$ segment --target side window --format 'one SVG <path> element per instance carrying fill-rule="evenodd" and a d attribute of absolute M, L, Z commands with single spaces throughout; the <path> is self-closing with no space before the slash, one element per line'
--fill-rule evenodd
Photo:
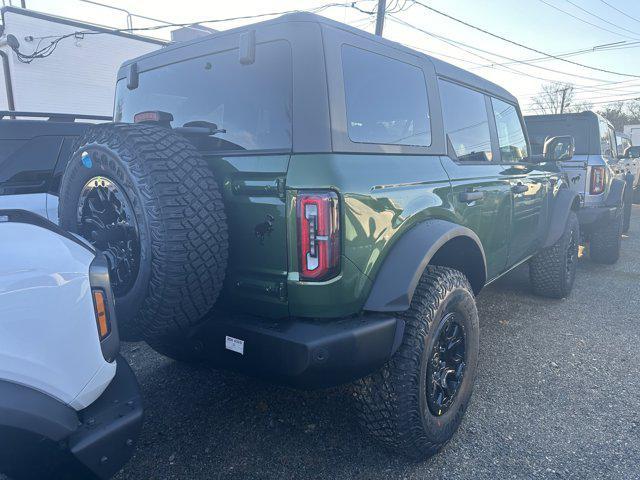
<path fill-rule="evenodd" d="M 611 127 L 609 127 L 610 139 L 612 147 L 612 151 L 611 155 L 615 158 L 617 158 L 617 142 L 615 132 Z"/>
<path fill-rule="evenodd" d="M 519 162 L 528 157 L 528 153 L 526 140 L 517 110 L 514 106 L 495 98 L 491 98 L 496 125 L 502 162 Z"/>
<path fill-rule="evenodd" d="M 390 144 L 420 146 L 428 146 L 432 143 L 426 82 L 422 70 L 415 66 L 387 57 L 346 45 L 342 48 L 342 58 L 345 90 L 348 134 L 351 141 L 361 143 Z"/>
<path fill-rule="evenodd" d="M 492 161 L 491 141 L 487 111 L 484 95 L 480 93 L 447 81 L 439 80 L 439 86 L 442 108 L 444 127 L 459 161 Z"/>
<path fill-rule="evenodd" d="M 613 150 L 609 128 L 607 124 L 604 120 L 599 120 L 600 146 L 601 146 L 600 151 L 601 155 L 609 156 L 613 156 Z"/>

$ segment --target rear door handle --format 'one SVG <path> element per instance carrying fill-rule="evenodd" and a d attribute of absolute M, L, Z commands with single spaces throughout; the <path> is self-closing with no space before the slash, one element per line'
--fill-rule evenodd
<path fill-rule="evenodd" d="M 529 188 L 528 186 L 521 183 L 519 183 L 511 188 L 512 192 L 519 194 L 528 192 Z"/>
<path fill-rule="evenodd" d="M 461 192 L 459 195 L 459 199 L 461 202 L 468 203 L 483 199 L 484 195 L 484 192 L 480 191 L 469 191 L 465 192 Z"/>

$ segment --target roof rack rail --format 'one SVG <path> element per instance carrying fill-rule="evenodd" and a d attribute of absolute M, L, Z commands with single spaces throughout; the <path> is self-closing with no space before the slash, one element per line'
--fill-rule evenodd
<path fill-rule="evenodd" d="M 57 122 L 73 122 L 77 119 L 88 120 L 98 120 L 111 121 L 113 117 L 107 116 L 78 114 L 64 113 L 42 112 L 13 111 L 9 110 L 0 110 L 0 119 L 4 119 L 6 117 L 14 118 L 19 117 L 46 118 L 48 121 Z"/>

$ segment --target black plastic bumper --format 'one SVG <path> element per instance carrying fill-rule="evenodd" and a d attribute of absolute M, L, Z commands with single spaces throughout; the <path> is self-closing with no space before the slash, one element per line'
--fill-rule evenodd
<path fill-rule="evenodd" d="M 79 413 L 80 425 L 77 430 L 69 439 L 69 447 L 72 454 L 90 470 L 101 478 L 109 478 L 119 470 L 130 458 L 133 454 L 143 420 L 143 408 L 138 385 L 136 378 L 130 367 L 122 357 L 118 357 L 116 375 L 104 393 L 91 405 Z"/>
<path fill-rule="evenodd" d="M 91 405 L 80 412 L 36 390 L 7 382 L 0 382 L 0 472 L 17 479 L 66 478 L 110 478 L 127 462 L 133 453 L 142 423 L 143 411 L 137 380 L 124 358 L 118 357 L 116 375 L 102 395 Z"/>
<path fill-rule="evenodd" d="M 269 379 L 276 382 L 303 388 L 320 388 L 338 385 L 365 376 L 381 367 L 395 352 L 401 343 L 404 331 L 404 321 L 389 315 L 372 314 L 353 318 L 322 320 L 292 319 L 277 321 L 247 316 L 226 317 L 219 315 L 202 326 L 193 337 L 196 346 L 215 366 Z"/>

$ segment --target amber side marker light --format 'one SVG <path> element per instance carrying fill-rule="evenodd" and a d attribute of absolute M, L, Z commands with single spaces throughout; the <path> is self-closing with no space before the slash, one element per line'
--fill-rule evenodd
<path fill-rule="evenodd" d="M 105 295 L 103 291 L 98 289 L 92 290 L 96 320 L 100 341 L 104 340 L 111 332 L 111 328 L 106 307 Z"/>

